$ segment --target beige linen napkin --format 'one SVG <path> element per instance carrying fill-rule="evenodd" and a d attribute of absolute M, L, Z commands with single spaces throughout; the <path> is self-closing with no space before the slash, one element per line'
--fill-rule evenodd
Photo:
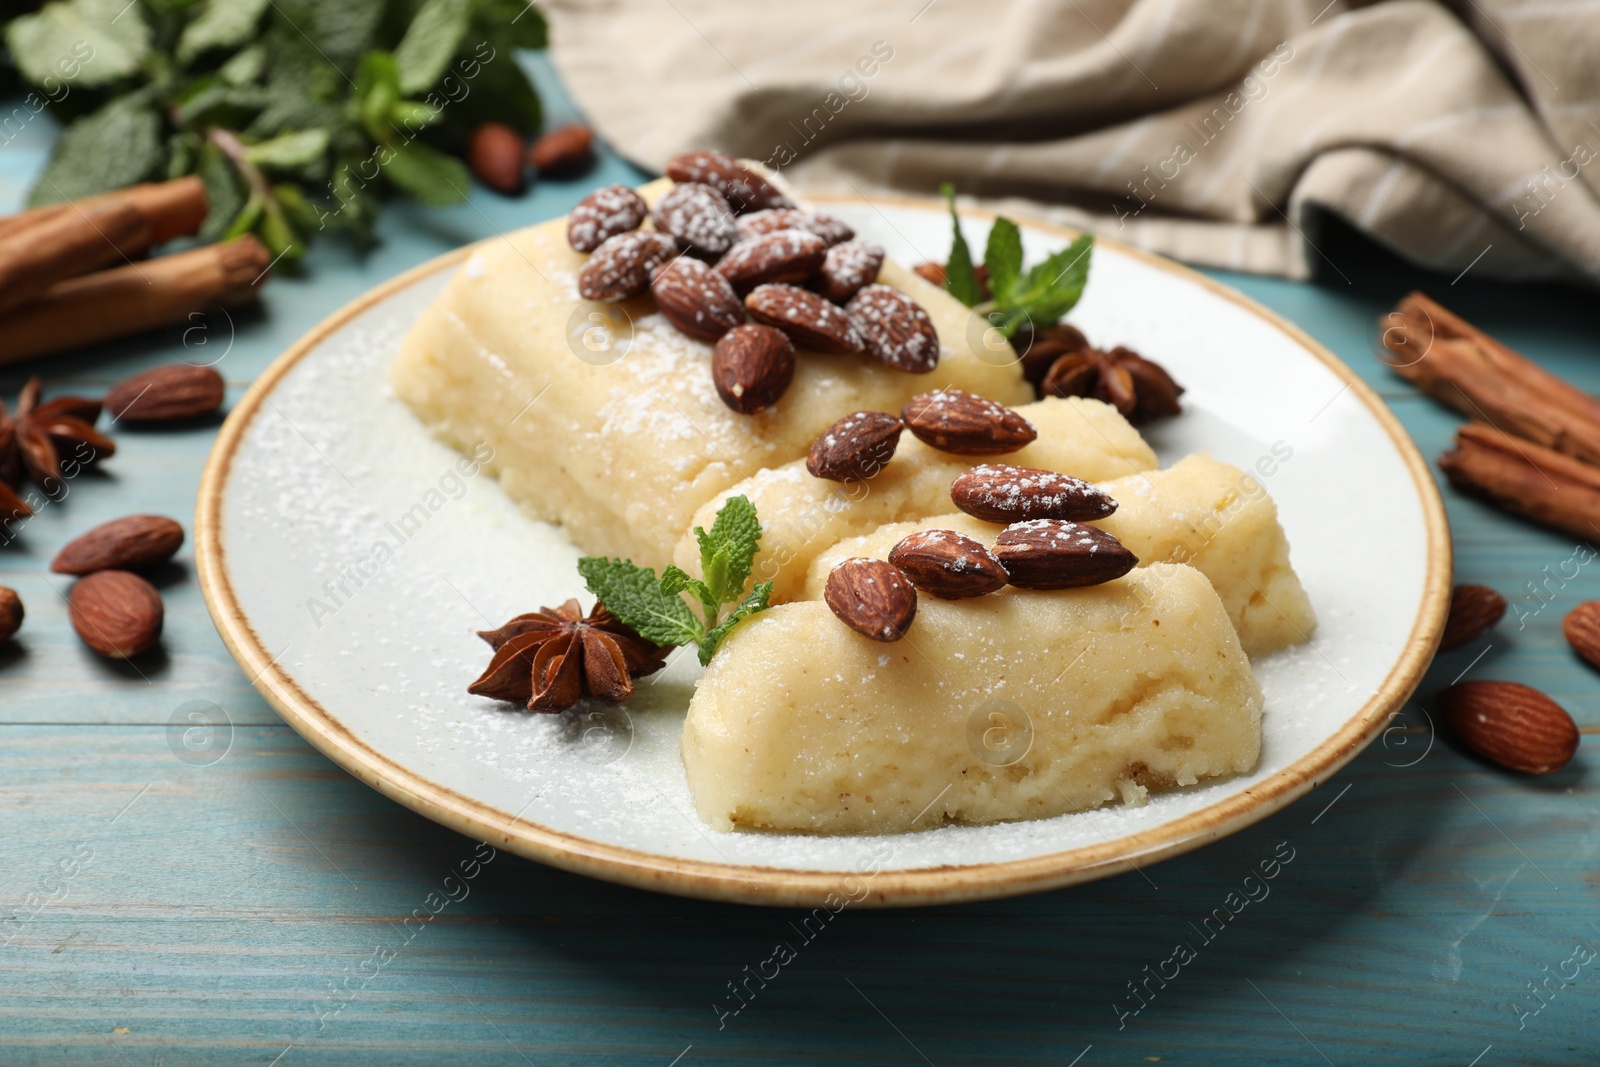
<path fill-rule="evenodd" d="M 1194 263 L 1304 279 L 1318 265 L 1334 281 L 1349 274 L 1317 249 L 1319 217 L 1331 211 L 1415 262 L 1456 275 L 1600 280 L 1600 3 L 1595 0 L 1463 0 L 1459 14 L 1434 0 L 1393 0 L 1361 7 L 1323 0 L 813 0 L 779 5 L 717 0 L 547 0 L 554 64 L 596 128 L 627 157 L 652 170 L 683 149 L 709 147 L 768 161 L 804 190 L 879 195 L 889 191 L 931 193 L 946 179 L 982 202 L 1079 226 Z"/>

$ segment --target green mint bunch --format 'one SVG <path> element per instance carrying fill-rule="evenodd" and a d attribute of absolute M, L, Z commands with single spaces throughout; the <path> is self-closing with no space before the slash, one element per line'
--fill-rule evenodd
<path fill-rule="evenodd" d="M 498 120 L 531 134 L 542 121 L 538 96 L 514 57 L 516 49 L 544 47 L 546 26 L 537 11 L 520 0 L 54 0 L 4 23 L 4 40 L 32 107 L 48 108 L 66 127 L 43 174 L 28 196 L 30 206 L 84 197 L 137 183 L 196 174 L 203 180 L 211 207 L 201 238 L 214 241 L 252 231 L 285 262 L 299 257 L 313 233 L 336 228 L 369 240 L 385 193 L 393 191 L 432 205 L 465 199 L 469 173 L 456 157 L 473 127 Z"/>
<path fill-rule="evenodd" d="M 990 297 L 986 304 L 955 206 L 955 189 L 947 182 L 940 189 L 948 204 L 953 228 L 952 248 L 946 268 L 946 290 L 968 307 L 983 305 L 990 322 L 1009 339 L 1025 324 L 1042 326 L 1056 323 L 1077 304 L 1087 283 L 1094 237 L 1086 233 L 1061 250 L 1023 273 L 1023 251 L 1020 230 L 1012 220 L 997 216 L 989 235 L 985 251 Z"/>
<path fill-rule="evenodd" d="M 710 532 L 699 526 L 693 530 L 700 547 L 702 578 L 698 580 L 673 564 L 666 567 L 659 578 L 652 569 L 636 565 L 630 560 L 585 556 L 577 567 L 591 593 L 618 619 L 648 641 L 661 645 L 698 645 L 700 663 L 706 666 L 728 633 L 744 619 L 768 607 L 773 582 L 758 583 L 748 595 L 744 594 L 762 532 L 755 507 L 746 496 L 732 497 L 719 509 Z M 680 594 L 688 592 L 698 600 L 702 611 L 698 615 Z"/>

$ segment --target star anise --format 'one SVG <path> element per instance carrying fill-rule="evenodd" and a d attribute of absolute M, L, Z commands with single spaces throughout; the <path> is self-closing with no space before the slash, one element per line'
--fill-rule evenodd
<path fill-rule="evenodd" d="M 85 465 L 115 454 L 115 444 L 93 427 L 102 409 L 101 401 L 79 396 L 61 396 L 40 404 L 41 379 L 32 377 L 20 392 L 15 419 L 0 402 L 0 481 L 19 488 L 24 472 L 46 489 L 63 479 L 63 459 Z"/>
<path fill-rule="evenodd" d="M 1040 386 L 1041 395 L 1063 397 L 1090 397 L 1110 404 L 1132 423 L 1139 424 L 1181 413 L 1180 396 L 1185 390 L 1159 365 L 1122 346 L 1106 351 L 1086 345 L 1060 355 L 1053 361 Z"/>
<path fill-rule="evenodd" d="M 661 670 L 671 646 L 657 646 L 643 639 L 600 604 L 585 618 L 577 600 L 573 599 L 561 606 L 516 616 L 498 629 L 478 633 L 496 652 L 484 673 L 468 687 L 468 693 L 521 704 L 534 711 L 561 712 L 586 695 L 616 705 L 633 694 L 633 679 Z"/>

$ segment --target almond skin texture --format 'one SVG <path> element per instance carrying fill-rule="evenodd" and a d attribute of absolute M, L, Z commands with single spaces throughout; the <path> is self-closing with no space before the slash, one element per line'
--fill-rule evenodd
<path fill-rule="evenodd" d="M 997 538 L 992 552 L 1008 573 L 1012 586 L 1035 589 L 1075 588 L 1100 584 L 1121 577 L 1138 564 L 1138 558 L 1112 535 L 1095 527 L 1062 520 L 1040 519 L 1009 525 Z"/>
<path fill-rule="evenodd" d="M 543 175 L 554 177 L 573 175 L 585 169 L 592 160 L 593 135 L 589 127 L 579 124 L 568 124 L 547 132 L 536 139 L 528 152 L 528 162 Z"/>
<path fill-rule="evenodd" d="M 968 536 L 950 530 L 928 530 L 914 533 L 901 540 L 889 553 L 889 562 L 898 567 L 918 590 L 943 599 L 960 599 L 981 596 L 999 589 L 1010 581 L 1007 572 L 982 543 Z"/>
<path fill-rule="evenodd" d="M 846 311 L 862 337 L 866 352 L 879 361 L 909 373 L 929 373 L 937 367 L 940 349 L 938 335 L 927 312 L 906 294 L 885 285 L 871 284 L 861 289 L 846 305 Z"/>
<path fill-rule="evenodd" d="M 901 640 L 911 625 L 918 607 L 916 590 L 904 574 L 890 563 L 872 558 L 857 557 L 842 561 L 830 572 L 824 591 L 824 599 L 835 615 L 857 633 L 876 641 L 891 642 Z"/>
<path fill-rule="evenodd" d="M 1088 482 L 1067 475 L 1041 469 L 1000 464 L 982 464 L 962 473 L 952 482 L 951 498 L 960 510 L 986 521 L 1010 523 L 1035 519 L 1090 520 L 1104 518 L 1116 511 L 1117 504 L 1114 499 Z"/>
<path fill-rule="evenodd" d="M 716 270 L 728 279 L 736 291 L 746 293 L 760 285 L 770 283 L 798 283 L 808 281 L 822 265 L 827 249 L 825 241 L 815 234 L 800 230 L 780 230 L 743 240 L 733 246 L 716 264 Z"/>
<path fill-rule="evenodd" d="M 522 136 L 513 128 L 505 124 L 490 122 L 476 127 L 469 136 L 466 155 L 470 169 L 481 183 L 505 195 L 519 195 L 524 189 L 524 162 L 525 146 Z"/>
<path fill-rule="evenodd" d="M 719 257 L 735 243 L 737 236 L 735 221 L 727 203 L 717 191 L 709 186 L 696 183 L 684 183 L 676 186 L 657 203 L 652 216 L 657 229 L 676 238 L 691 254 L 712 259 Z"/>
<path fill-rule="evenodd" d="M 822 352 L 851 353 L 862 351 L 862 339 L 852 320 L 844 311 L 818 295 L 791 285 L 769 284 L 756 287 L 745 299 L 745 305 L 751 317 L 758 322 L 780 329 L 789 336 L 796 346 Z"/>
<path fill-rule="evenodd" d="M 1037 432 L 1029 422 L 1014 411 L 991 400 L 958 390 L 951 389 L 916 395 L 905 406 L 902 415 L 908 430 L 931 447 L 957 455 L 993 455 L 1014 452 L 1035 440 Z"/>
<path fill-rule="evenodd" d="M 742 215 L 736 220 L 741 241 L 782 230 L 791 229 L 807 231 L 823 239 L 829 247 L 850 240 L 855 232 L 841 220 L 822 212 L 790 208 L 780 208 L 758 211 Z"/>
<path fill-rule="evenodd" d="M 886 254 L 881 246 L 865 241 L 850 240 L 829 248 L 816 278 L 815 287 L 820 294 L 836 304 L 847 304 L 862 288 L 876 281 Z"/>
<path fill-rule="evenodd" d="M 105 396 L 104 405 L 115 421 L 131 424 L 151 424 L 195 418 L 214 412 L 221 406 L 225 395 L 225 382 L 214 368 L 178 363 L 160 366 L 133 376 L 114 385 Z"/>
<path fill-rule="evenodd" d="M 1474 753 L 1501 766 L 1527 774 L 1547 774 L 1565 766 L 1577 749 L 1580 735 L 1571 717 L 1561 706 L 1536 689 L 1514 682 L 1487 680 L 1462 683 L 1441 690 L 1437 697 L 1437 709 L 1456 737 Z"/>
<path fill-rule="evenodd" d="M 744 308 L 738 296 L 723 276 L 701 261 L 680 256 L 656 271 L 651 287 L 652 294 L 663 315 L 680 331 L 703 340 L 714 341 L 745 320 Z"/>
<path fill-rule="evenodd" d="M 162 516 L 136 515 L 113 520 L 93 529 L 73 540 L 60 551 L 49 567 L 53 572 L 80 576 L 103 570 L 145 570 L 166 562 L 184 542 L 184 531 L 176 521 Z"/>
<path fill-rule="evenodd" d="M 767 326 L 746 324 L 730 329 L 717 343 L 713 351 L 712 368 L 713 381 L 722 400 L 733 410 L 742 414 L 753 414 L 775 404 L 783 395 L 791 383 L 795 372 L 795 353 L 792 344 L 782 332 Z"/>
<path fill-rule="evenodd" d="M 75 583 L 67 596 L 71 625 L 85 645 L 101 655 L 114 659 L 124 659 L 139 655 L 155 645 L 162 630 L 164 611 L 159 592 L 144 579 L 127 571 L 105 570 L 88 575 Z"/>
<path fill-rule="evenodd" d="M 807 456 L 807 469 L 814 477 L 841 482 L 852 482 L 870 479 L 880 472 L 894 456 L 903 427 L 902 421 L 893 415 L 875 411 L 859 411 L 843 417 L 814 441 Z"/>
<path fill-rule="evenodd" d="M 1576 606 L 1563 620 L 1563 632 L 1568 642 L 1577 654 L 1592 666 L 1600 668 L 1600 601 L 1589 601 Z"/>
<path fill-rule="evenodd" d="M 671 236 L 651 231 L 636 230 L 611 237 L 598 246 L 579 274 L 579 292 L 584 299 L 612 302 L 639 295 L 648 288 L 652 271 L 662 266 L 678 254 L 677 244 Z"/>
<path fill-rule="evenodd" d="M 0 645 L 2 645 L 17 633 L 23 623 L 25 612 L 20 596 L 10 587 L 0 587 Z"/>
<path fill-rule="evenodd" d="M 642 197 L 626 186 L 618 184 L 596 190 L 578 203 L 569 215 L 567 230 L 569 245 L 579 252 L 592 252 L 610 237 L 635 230 L 641 225 L 648 213 L 648 207 Z"/>
<path fill-rule="evenodd" d="M 1454 650 L 1475 641 L 1495 626 L 1503 616 L 1507 607 L 1506 601 L 1494 589 L 1481 585 L 1462 584 L 1454 587 L 1439 649 L 1443 652 Z"/>
<path fill-rule="evenodd" d="M 751 212 L 768 209 L 794 207 L 793 202 L 762 177 L 723 153 L 714 151 L 694 151 L 675 156 L 666 163 L 665 173 L 675 181 L 703 183 L 716 189 L 738 213 Z"/>

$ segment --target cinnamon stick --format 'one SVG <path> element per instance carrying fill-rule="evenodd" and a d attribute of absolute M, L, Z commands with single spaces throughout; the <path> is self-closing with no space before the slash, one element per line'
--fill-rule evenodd
<path fill-rule="evenodd" d="M 191 313 L 219 305 L 254 299 L 260 289 L 254 284 L 269 265 L 272 257 L 258 238 L 248 234 L 231 241 L 57 282 L 30 304 L 0 316 L 0 364 L 92 344 L 182 321 Z"/>
<path fill-rule="evenodd" d="M 1390 365 L 1396 373 L 1467 417 L 1488 423 L 1552 450 L 1600 464 L 1600 401 L 1547 371 L 1419 293 L 1411 293 L 1398 305 L 1382 335 L 1385 346 L 1400 359 Z"/>
<path fill-rule="evenodd" d="M 19 306 L 57 282 L 115 263 L 124 262 L 150 246 L 151 224 L 146 216 L 126 202 L 108 202 L 99 204 L 73 205 L 27 228 L 8 241 L 0 241 L 0 311 Z"/>
<path fill-rule="evenodd" d="M 202 181 L 195 175 L 158 183 L 145 183 L 69 203 L 54 204 L 0 218 L 0 242 L 71 210 L 73 203 L 86 210 L 90 205 L 124 204 L 139 212 L 147 219 L 150 229 L 150 245 L 159 244 L 177 237 L 197 234 L 207 214 L 208 204 Z M 144 252 L 148 245 L 135 251 Z"/>
<path fill-rule="evenodd" d="M 1442 454 L 1437 461 L 1454 488 L 1486 500 L 1502 509 L 1586 540 L 1600 539 L 1600 469 L 1565 454 L 1525 440 L 1520 440 L 1480 422 L 1471 422 L 1458 428 L 1455 448 Z"/>

